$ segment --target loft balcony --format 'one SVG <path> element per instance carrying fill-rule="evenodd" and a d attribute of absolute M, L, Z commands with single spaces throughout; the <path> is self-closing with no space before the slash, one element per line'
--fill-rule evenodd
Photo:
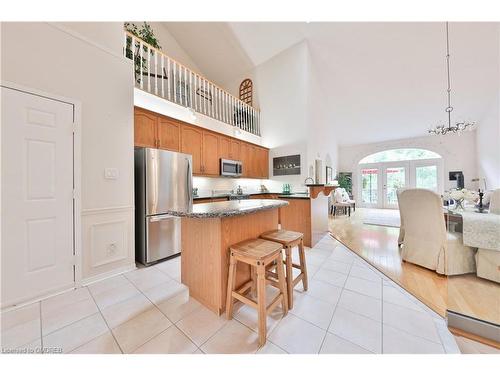
<path fill-rule="evenodd" d="M 135 87 L 174 103 L 191 109 L 199 113 L 238 128 L 255 135 L 260 136 L 260 110 L 240 100 L 204 77 L 193 71 L 142 40 L 129 32 L 125 31 L 124 46 L 124 56 L 134 61 Z"/>

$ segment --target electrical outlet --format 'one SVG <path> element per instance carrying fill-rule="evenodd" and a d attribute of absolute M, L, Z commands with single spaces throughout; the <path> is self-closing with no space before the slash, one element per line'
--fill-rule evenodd
<path fill-rule="evenodd" d="M 118 178 L 119 174 L 118 169 L 116 168 L 105 168 L 104 173 L 105 180 L 106 179 L 110 179 L 115 180 Z"/>
<path fill-rule="evenodd" d="M 115 243 L 109 243 L 107 247 L 107 251 L 108 255 L 115 255 L 117 250 L 117 244 Z"/>

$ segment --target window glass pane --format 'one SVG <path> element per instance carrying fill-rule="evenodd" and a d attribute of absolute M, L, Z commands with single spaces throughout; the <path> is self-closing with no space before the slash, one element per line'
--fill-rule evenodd
<path fill-rule="evenodd" d="M 377 186 L 378 176 L 378 169 L 362 169 L 361 173 L 362 177 L 362 199 L 363 203 L 376 204 L 377 202 L 377 198 L 378 192 L 377 193 L 378 184 Z"/>
<path fill-rule="evenodd" d="M 428 166 L 416 167 L 415 171 L 416 173 L 416 188 L 422 188 L 432 190 L 437 192 L 437 166 L 433 165 L 432 166 Z"/>
<path fill-rule="evenodd" d="M 397 204 L 397 199 L 396 190 L 405 186 L 405 167 L 396 167 L 392 168 L 386 168 L 386 197 L 387 203 L 393 205 Z"/>
<path fill-rule="evenodd" d="M 441 156 L 434 152 L 428 150 L 420 149 L 413 149 L 409 148 L 407 149 L 397 149 L 384 151 L 372 154 L 364 158 L 359 162 L 360 164 L 367 163 L 374 163 L 390 161 L 399 161 L 414 160 L 429 159 L 440 158 Z"/>

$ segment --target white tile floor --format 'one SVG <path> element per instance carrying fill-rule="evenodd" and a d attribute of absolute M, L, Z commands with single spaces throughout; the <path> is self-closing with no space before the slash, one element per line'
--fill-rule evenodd
<path fill-rule="evenodd" d="M 148 268 L 140 269 L 1 314 L 2 349 L 23 348 L 27 350 L 72 353 L 256 353 L 260 354 L 293 353 L 460 353 L 455 341 L 446 327 L 444 320 L 329 236 L 325 236 L 313 249 L 306 249 L 309 274 L 309 290 L 304 292 L 301 284 L 296 286 L 294 307 L 284 319 L 280 310 L 275 310 L 268 319 L 268 342 L 259 350 L 257 342 L 257 312 L 249 307 L 239 307 L 233 320 L 227 321 L 224 316 L 218 317 L 189 296 L 188 289 L 180 283 L 180 257 Z"/>

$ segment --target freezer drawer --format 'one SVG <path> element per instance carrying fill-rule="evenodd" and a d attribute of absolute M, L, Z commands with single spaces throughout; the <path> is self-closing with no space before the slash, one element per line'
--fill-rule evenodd
<path fill-rule="evenodd" d="M 146 263 L 150 263 L 171 256 L 180 252 L 181 250 L 181 218 L 169 215 L 154 215 L 146 218 L 146 237 L 147 241 L 146 252 Z"/>

